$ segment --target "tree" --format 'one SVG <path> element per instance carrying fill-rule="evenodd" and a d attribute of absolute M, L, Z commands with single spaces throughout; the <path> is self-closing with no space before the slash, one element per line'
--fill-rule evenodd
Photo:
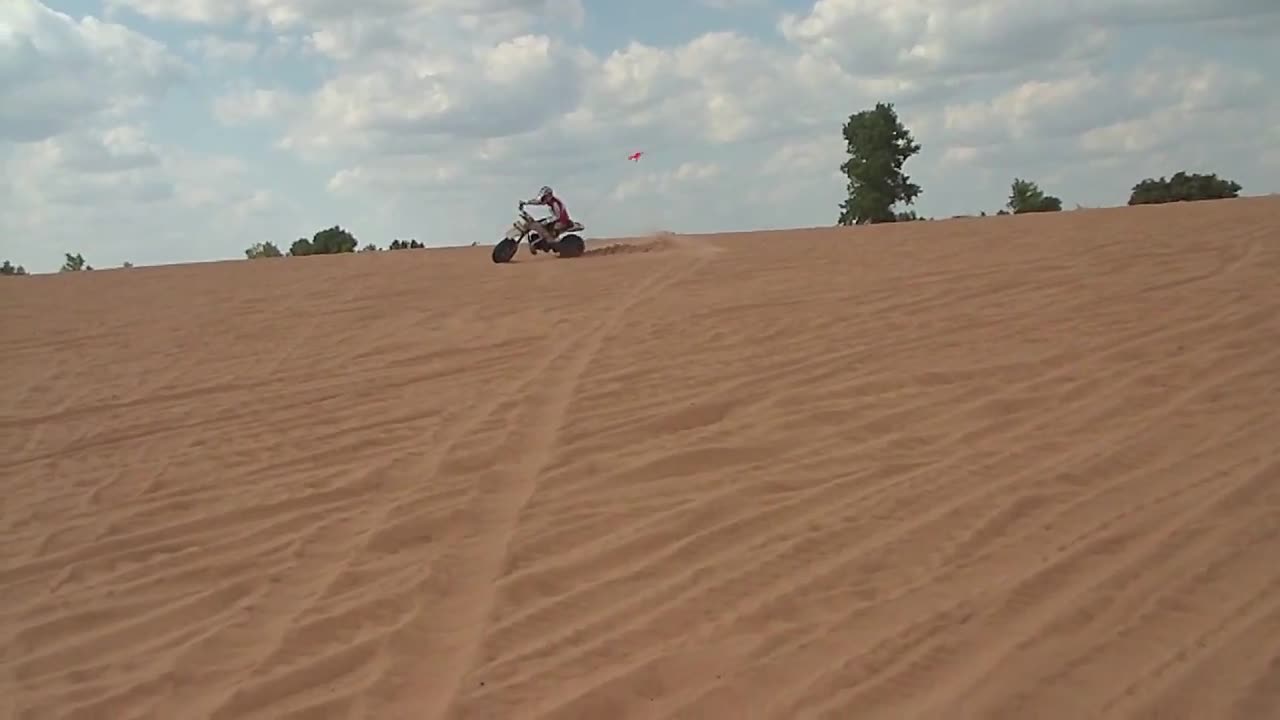
<path fill-rule="evenodd" d="M 290 256 L 348 253 L 354 252 L 358 245 L 357 239 L 349 232 L 336 225 L 317 232 L 310 241 L 301 237 L 291 245 L 289 252 Z"/>
<path fill-rule="evenodd" d="M 243 251 L 247 259 L 274 258 L 283 256 L 283 254 L 275 244 L 269 241 L 256 243 Z"/>
<path fill-rule="evenodd" d="M 2 264 L 0 264 L 0 276 L 19 276 L 28 274 L 27 270 L 21 265 L 15 266 L 8 260 L 4 260 Z"/>
<path fill-rule="evenodd" d="M 414 239 L 407 241 L 396 239 L 388 246 L 388 250 L 414 249 L 424 249 L 425 245 Z"/>
<path fill-rule="evenodd" d="M 88 265 L 80 253 L 73 254 L 65 253 L 66 259 L 59 272 L 66 272 L 89 271 L 93 270 L 92 266 Z"/>
<path fill-rule="evenodd" d="M 1179 171 L 1169 178 L 1162 177 L 1158 179 L 1147 178 L 1133 186 L 1127 205 L 1158 204 L 1173 202 L 1236 198 L 1242 186 L 1236 182 L 1219 178 L 1214 174 L 1189 174 L 1184 171 Z"/>
<path fill-rule="evenodd" d="M 359 250 L 359 252 L 376 252 L 379 250 L 375 243 L 368 243 Z"/>
<path fill-rule="evenodd" d="M 1045 195 L 1038 185 L 1032 181 L 1015 178 L 1011 187 L 1011 191 L 1007 205 L 1015 214 L 1038 212 L 1056 212 L 1062 210 L 1062 203 L 1060 199 L 1054 196 Z"/>
<path fill-rule="evenodd" d="M 905 161 L 922 149 L 899 120 L 892 103 L 879 102 L 873 109 L 852 114 L 842 128 L 849 158 L 839 167 L 848 179 L 848 198 L 842 203 L 838 224 L 843 225 L 895 222 L 897 217 L 892 207 L 897 203 L 912 205 L 922 190 L 902 170 Z"/>

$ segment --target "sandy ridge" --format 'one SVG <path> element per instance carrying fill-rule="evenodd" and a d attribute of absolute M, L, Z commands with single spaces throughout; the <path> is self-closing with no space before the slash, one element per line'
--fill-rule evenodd
<path fill-rule="evenodd" d="M 1280 411 L 1279 199 L 1257 199 L 859 228 L 595 241 L 583 262 L 537 256 L 494 267 L 483 248 L 108 271 L 5 283 L 4 319 L 12 390 L 0 400 L 0 461 L 7 488 L 0 516 L 0 692 L 12 717 L 377 718 L 1267 717 L 1280 712 Z"/>

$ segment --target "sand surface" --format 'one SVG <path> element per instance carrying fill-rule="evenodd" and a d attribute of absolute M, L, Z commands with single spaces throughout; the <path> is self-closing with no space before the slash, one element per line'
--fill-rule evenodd
<path fill-rule="evenodd" d="M 1280 718 L 1280 198 L 913 223 L 885 227 L 641 239 L 573 261 L 522 254 L 510 266 L 492 266 L 487 247 L 221 263 L 3 279 L 4 391 L 1 399 L 0 718 L 701 718 Z"/>

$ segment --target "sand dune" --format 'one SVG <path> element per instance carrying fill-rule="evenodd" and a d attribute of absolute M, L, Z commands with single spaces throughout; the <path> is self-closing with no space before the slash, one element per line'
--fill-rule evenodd
<path fill-rule="evenodd" d="M 4 280 L 5 391 L 0 406 L 3 494 L 0 594 L 4 718 L 947 718 L 1280 718 L 1280 197 L 1165 206 L 822 230 L 595 242 L 590 261 L 521 256 L 507 267 L 490 264 L 487 247 L 176 266 Z"/>

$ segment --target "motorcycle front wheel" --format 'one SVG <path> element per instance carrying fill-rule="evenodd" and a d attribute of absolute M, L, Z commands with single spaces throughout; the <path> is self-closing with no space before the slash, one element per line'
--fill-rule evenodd
<path fill-rule="evenodd" d="M 505 263 L 511 260 L 517 252 L 519 243 L 511 238 L 504 238 L 495 245 L 492 252 L 492 261 L 498 264 Z"/>

